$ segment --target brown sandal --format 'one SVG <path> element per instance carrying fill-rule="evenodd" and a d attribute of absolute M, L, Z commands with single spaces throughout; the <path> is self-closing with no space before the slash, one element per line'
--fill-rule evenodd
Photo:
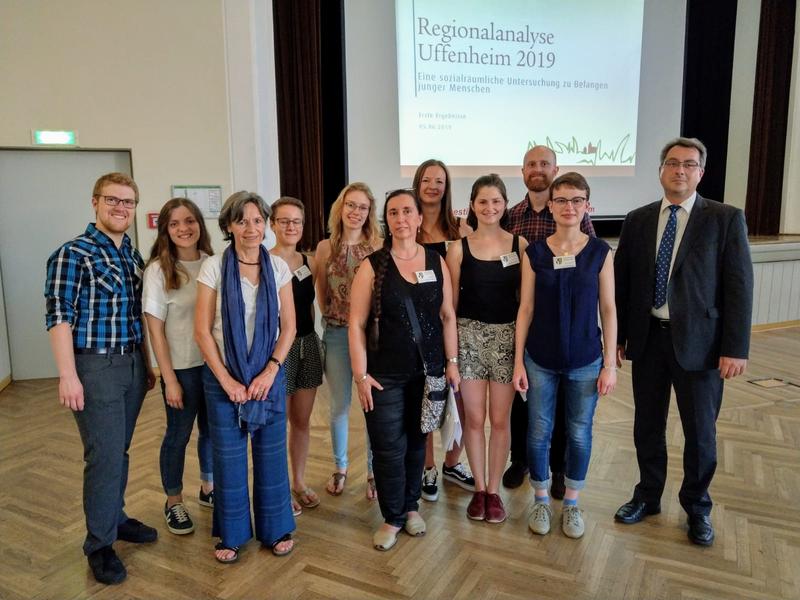
<path fill-rule="evenodd" d="M 333 482 L 333 492 L 326 484 L 326 490 L 330 495 L 335 496 L 339 496 L 343 493 L 347 475 L 346 473 L 334 472 L 331 476 L 331 480 L 329 480 Z"/>
<path fill-rule="evenodd" d="M 320 504 L 320 500 L 315 491 L 307 487 L 300 491 L 292 489 L 292 494 L 297 502 L 302 508 L 306 508 L 308 509 L 317 507 Z"/>

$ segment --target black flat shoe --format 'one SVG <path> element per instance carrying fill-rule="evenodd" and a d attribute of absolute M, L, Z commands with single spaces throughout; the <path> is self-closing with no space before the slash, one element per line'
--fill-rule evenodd
<path fill-rule="evenodd" d="M 525 476 L 528 472 L 528 468 L 527 464 L 520 462 L 512 462 L 502 477 L 503 486 L 509 489 L 514 489 L 521 486 L 525 478 Z"/>
<path fill-rule="evenodd" d="M 690 541 L 695 544 L 703 546 L 708 546 L 712 545 L 715 537 L 713 526 L 710 517 L 706 515 L 689 515 L 688 520 L 688 536 Z"/>
<path fill-rule="evenodd" d="M 551 498 L 558 500 L 563 500 L 566 491 L 565 480 L 565 474 L 562 472 L 554 472 L 552 475 L 552 479 L 550 493 Z"/>
<path fill-rule="evenodd" d="M 633 499 L 620 507 L 614 516 L 615 521 L 626 524 L 634 524 L 639 522 L 647 516 L 655 515 L 661 513 L 660 504 L 652 504 Z"/>
<path fill-rule="evenodd" d="M 107 585 L 112 584 L 118 584 L 125 580 L 127 573 L 126 568 L 111 546 L 106 546 L 88 555 L 87 559 L 95 579 L 99 582 Z"/>
<path fill-rule="evenodd" d="M 118 526 L 117 533 L 117 540 L 126 541 L 132 543 L 148 543 L 156 541 L 158 534 L 156 529 L 148 526 L 141 522 L 130 517 L 128 520 Z"/>

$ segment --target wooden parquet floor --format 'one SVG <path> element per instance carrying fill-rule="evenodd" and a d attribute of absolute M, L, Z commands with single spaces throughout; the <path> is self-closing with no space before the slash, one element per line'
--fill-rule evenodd
<path fill-rule="evenodd" d="M 351 418 L 351 472 L 344 495 L 335 499 L 324 493 L 323 487 L 331 468 L 326 389 L 321 389 L 315 409 L 307 481 L 321 494 L 322 504 L 298 517 L 297 549 L 288 558 L 277 558 L 251 541 L 236 565 L 222 566 L 212 559 L 209 512 L 197 505 L 197 462 L 193 440 L 186 471 L 187 505 L 197 525 L 193 535 L 175 537 L 166 530 L 162 510 L 164 501 L 158 471 L 158 452 L 164 425 L 163 403 L 157 390 L 148 395 L 134 438 L 127 502 L 128 513 L 159 528 L 159 541 L 144 547 L 118 542 L 116 549 L 128 567 L 129 577 L 121 586 L 105 587 L 94 582 L 81 551 L 84 529 L 81 499 L 82 451 L 74 420 L 55 400 L 55 380 L 17 381 L 0 394 L 0 597 L 4 599 L 305 599 L 513 599 L 517 598 L 622 599 L 746 599 L 800 598 L 800 387 L 793 385 L 764 389 L 747 381 L 772 376 L 800 384 L 800 328 L 754 333 L 752 359 L 745 377 L 728 384 L 718 425 L 719 467 L 712 488 L 717 539 L 712 548 L 693 547 L 686 538 L 685 517 L 676 499 L 681 477 L 682 434 L 674 402 L 668 428 L 670 460 L 669 477 L 660 515 L 635 526 L 616 525 L 611 515 L 630 495 L 638 476 L 632 439 L 632 405 L 629 367 L 620 372 L 619 390 L 601 402 L 596 415 L 594 447 L 587 488 L 581 497 L 588 529 L 583 540 L 570 540 L 557 531 L 540 538 L 526 529 L 533 494 L 529 487 L 502 491 L 511 517 L 501 525 L 470 522 L 464 515 L 470 494 L 445 483 L 438 502 L 421 504 L 429 531 L 423 539 L 402 535 L 394 550 L 382 554 L 371 548 L 371 534 L 381 521 L 378 507 L 364 499 L 365 459 L 363 420 L 354 402 Z"/>

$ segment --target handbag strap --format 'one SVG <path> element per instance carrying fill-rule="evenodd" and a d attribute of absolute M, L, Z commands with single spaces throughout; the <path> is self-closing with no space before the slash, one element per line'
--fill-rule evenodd
<path fill-rule="evenodd" d="M 410 323 L 412 327 L 412 333 L 417 346 L 418 351 L 423 364 L 425 375 L 427 375 L 427 366 L 423 352 L 422 339 L 422 334 L 421 329 L 412 300 L 405 286 L 402 289 L 403 300 Z"/>

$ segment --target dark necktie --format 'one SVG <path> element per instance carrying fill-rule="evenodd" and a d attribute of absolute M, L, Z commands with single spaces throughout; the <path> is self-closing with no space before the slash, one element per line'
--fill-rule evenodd
<path fill-rule="evenodd" d="M 670 265 L 673 251 L 677 228 L 677 210 L 681 207 L 677 205 L 669 206 L 670 214 L 659 245 L 656 261 L 656 270 L 654 300 L 653 306 L 658 309 L 665 304 L 667 299 L 667 287 L 669 276 Z"/>

